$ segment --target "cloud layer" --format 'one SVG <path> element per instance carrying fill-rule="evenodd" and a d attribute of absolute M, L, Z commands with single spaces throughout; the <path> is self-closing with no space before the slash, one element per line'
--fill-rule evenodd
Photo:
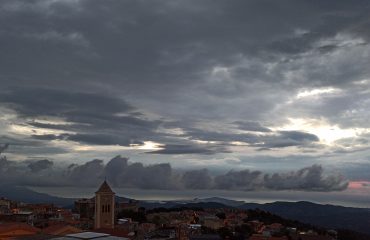
<path fill-rule="evenodd" d="M 170 162 L 174 168 L 193 169 L 206 167 L 212 177 L 203 177 L 204 170 L 177 177 L 188 187 L 228 186 L 238 188 L 236 180 L 229 184 L 228 179 L 259 178 L 265 188 L 273 177 L 262 174 L 239 172 L 243 169 L 260 169 L 264 172 L 275 170 L 288 171 L 318 164 L 326 168 L 349 172 L 351 179 L 363 180 L 368 177 L 364 167 L 369 165 L 370 120 L 370 71 L 369 67 L 370 41 L 369 1 L 359 0 L 354 4 L 346 0 L 328 1 L 287 0 L 283 1 L 267 0 L 204 1 L 192 0 L 184 1 L 100 0 L 2 0 L 0 6 L 0 144 L 11 143 L 6 154 L 14 160 L 31 159 L 43 162 L 31 165 L 35 174 L 46 174 L 61 164 L 80 163 L 66 171 L 75 179 L 87 169 L 96 169 L 98 176 L 106 166 L 99 161 L 83 164 L 93 158 L 104 159 L 119 154 L 131 157 L 137 164 L 125 166 L 145 173 L 147 166 Z M 300 179 L 321 170 L 314 168 L 289 177 Z M 237 171 L 218 178 L 213 173 L 225 168 Z M 157 167 L 167 173 L 172 170 L 165 164 Z M 200 178 L 204 182 L 198 186 L 190 180 Z M 285 181 L 279 188 L 295 188 Z M 300 188 L 311 185 L 296 181 Z M 259 182 L 244 186 L 254 189 Z M 146 185 L 136 179 L 134 186 Z M 51 165 L 45 159 L 52 159 L 55 164 Z M 275 180 L 289 178 L 278 175 Z M 327 186 L 336 179 L 327 179 Z M 31 170 L 27 163 L 23 169 Z"/>
<path fill-rule="evenodd" d="M 42 160 L 27 162 L 21 162 L 9 161 L 4 157 L 0 159 L 1 182 L 4 184 L 12 184 L 32 186 L 56 186 L 97 187 L 105 177 L 114 187 L 136 188 L 143 189 L 216 189 L 250 191 L 255 190 L 290 190 L 313 191 L 339 191 L 344 190 L 348 187 L 348 182 L 342 175 L 325 173 L 322 167 L 317 165 L 286 173 L 279 173 L 269 174 L 258 171 L 240 170 L 242 171 L 230 171 L 226 173 L 212 176 L 207 169 L 189 170 L 182 172 L 172 168 L 170 164 L 154 164 L 145 166 L 141 163 L 134 163 L 128 162 L 128 158 L 117 156 L 105 164 L 100 160 L 96 159 L 85 163 L 81 165 L 73 164 L 65 168 L 57 168 L 53 167 L 53 162 L 48 160 Z"/>

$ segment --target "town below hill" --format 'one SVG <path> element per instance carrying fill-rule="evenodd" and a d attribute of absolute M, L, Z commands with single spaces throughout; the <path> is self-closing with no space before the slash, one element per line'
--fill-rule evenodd
<path fill-rule="evenodd" d="M 370 209 L 352 208 L 338 206 L 317 204 L 309 202 L 276 202 L 264 204 L 249 203 L 221 198 L 196 199 L 180 201 L 142 201 L 116 196 L 115 223 L 117 227 L 113 231 L 99 230 L 105 234 L 133 239 L 256 239 L 292 239 L 341 240 L 370 239 Z M 12 229 L 20 228 L 23 233 L 28 231 L 33 237 L 38 236 L 42 239 L 52 239 L 65 233 L 73 234 L 93 230 L 94 208 L 94 197 L 87 199 L 77 199 L 61 198 L 35 192 L 23 187 L 0 186 L 0 240 L 2 238 L 1 232 Z"/>

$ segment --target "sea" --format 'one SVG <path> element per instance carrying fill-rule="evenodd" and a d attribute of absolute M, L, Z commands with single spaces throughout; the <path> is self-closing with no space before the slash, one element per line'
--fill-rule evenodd
<path fill-rule="evenodd" d="M 307 201 L 322 204 L 329 204 L 350 207 L 370 208 L 370 188 L 358 189 L 348 189 L 344 191 L 326 192 L 302 191 L 242 191 L 220 190 L 164 190 L 146 189 L 124 188 L 113 188 L 113 191 L 120 196 L 139 200 L 152 201 L 170 201 L 174 200 L 178 201 L 200 199 L 214 197 L 218 197 L 233 200 L 244 201 L 248 203 L 265 203 L 279 201 L 287 201 L 291 202 L 302 201 Z M 64 187 L 28 187 L 37 192 L 65 198 L 86 198 L 94 196 L 95 192 L 98 188 Z"/>

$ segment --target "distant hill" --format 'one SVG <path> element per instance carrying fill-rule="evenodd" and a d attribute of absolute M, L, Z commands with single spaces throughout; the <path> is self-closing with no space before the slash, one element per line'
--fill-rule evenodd
<path fill-rule="evenodd" d="M 179 201 L 140 201 L 139 205 L 147 209 L 160 208 L 178 208 L 182 207 L 193 208 L 223 208 L 258 209 L 270 212 L 285 218 L 328 228 L 341 229 L 348 229 L 359 232 L 370 234 L 370 209 L 364 208 L 356 208 L 328 205 L 324 205 L 301 201 L 302 202 L 277 202 L 262 204 L 248 203 L 215 197 L 213 198 L 198 199 Z M 57 197 L 46 194 L 33 191 L 25 187 L 17 187 L 4 185 L 0 185 L 0 197 L 5 197 L 12 200 L 30 203 L 52 203 L 59 206 L 72 209 L 75 199 Z M 126 201 L 130 199 L 122 197 L 117 197 L 117 200 Z"/>
<path fill-rule="evenodd" d="M 74 203 L 75 199 L 69 198 L 64 198 L 52 196 L 47 194 L 41 193 L 36 192 L 25 187 L 16 186 L 2 185 L 0 187 L 0 197 L 4 197 L 15 201 L 30 203 L 52 203 L 56 205 L 61 207 L 70 208 Z"/>
<path fill-rule="evenodd" d="M 364 208 L 356 208 L 328 205 L 324 205 L 301 201 L 302 202 L 277 202 L 262 204 L 247 203 L 241 206 L 242 209 L 253 209 L 258 208 L 262 210 L 270 212 L 289 219 L 298 220 L 301 222 L 308 223 L 329 228 L 343 228 L 365 233 L 370 234 L 370 209 Z"/>
<path fill-rule="evenodd" d="M 243 201 L 239 201 L 227 199 L 222 198 L 218 197 L 211 197 L 209 198 L 200 199 L 196 198 L 192 201 L 197 202 L 207 202 L 220 203 L 229 206 L 233 207 L 237 207 L 241 206 L 246 203 Z"/>
<path fill-rule="evenodd" d="M 4 197 L 16 201 L 28 203 L 52 203 L 58 206 L 70 209 L 73 208 L 75 198 L 66 198 L 58 197 L 47 194 L 34 191 L 26 187 L 4 185 L 0 185 L 0 197 Z M 116 201 L 122 201 L 126 202 L 134 199 L 118 196 L 116 196 Z"/>
<path fill-rule="evenodd" d="M 175 205 L 174 208 L 179 208 L 183 207 L 188 208 L 205 208 L 212 209 L 229 208 L 234 208 L 221 203 L 215 202 L 200 202 L 198 203 L 188 203 Z"/>
<path fill-rule="evenodd" d="M 196 207 L 207 208 L 215 208 L 220 207 L 218 208 L 231 207 L 237 207 L 241 206 L 246 203 L 243 201 L 238 201 L 216 197 L 212 197 L 210 198 L 197 198 L 190 200 L 186 200 L 164 201 L 140 201 L 140 206 L 147 208 L 145 209 L 162 208 L 187 207 L 191 208 L 192 206 Z"/>
<path fill-rule="evenodd" d="M 146 202 L 140 204 L 148 209 L 157 208 L 178 208 L 182 207 L 191 208 L 227 208 L 252 209 L 259 209 L 264 210 L 288 219 L 296 220 L 301 222 L 333 229 L 348 229 L 359 232 L 370 234 L 370 209 L 364 208 L 356 208 L 328 205 L 324 205 L 301 201 L 299 202 L 276 202 L 263 204 L 253 203 L 245 203 L 243 202 L 220 198 L 208 198 L 204 199 L 196 199 L 185 201 L 150 202 L 148 205 Z"/>
<path fill-rule="evenodd" d="M 183 204 L 185 203 L 174 201 L 140 201 L 139 204 L 140 207 L 144 207 L 146 209 L 163 208 L 173 208 L 177 206 L 178 205 Z"/>

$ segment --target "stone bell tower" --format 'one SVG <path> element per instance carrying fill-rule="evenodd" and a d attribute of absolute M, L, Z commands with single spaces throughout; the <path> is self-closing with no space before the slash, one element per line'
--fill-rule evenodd
<path fill-rule="evenodd" d="M 112 229 L 114 228 L 115 220 L 115 194 L 105 180 L 95 194 L 95 229 L 105 228 L 106 229 Z"/>

